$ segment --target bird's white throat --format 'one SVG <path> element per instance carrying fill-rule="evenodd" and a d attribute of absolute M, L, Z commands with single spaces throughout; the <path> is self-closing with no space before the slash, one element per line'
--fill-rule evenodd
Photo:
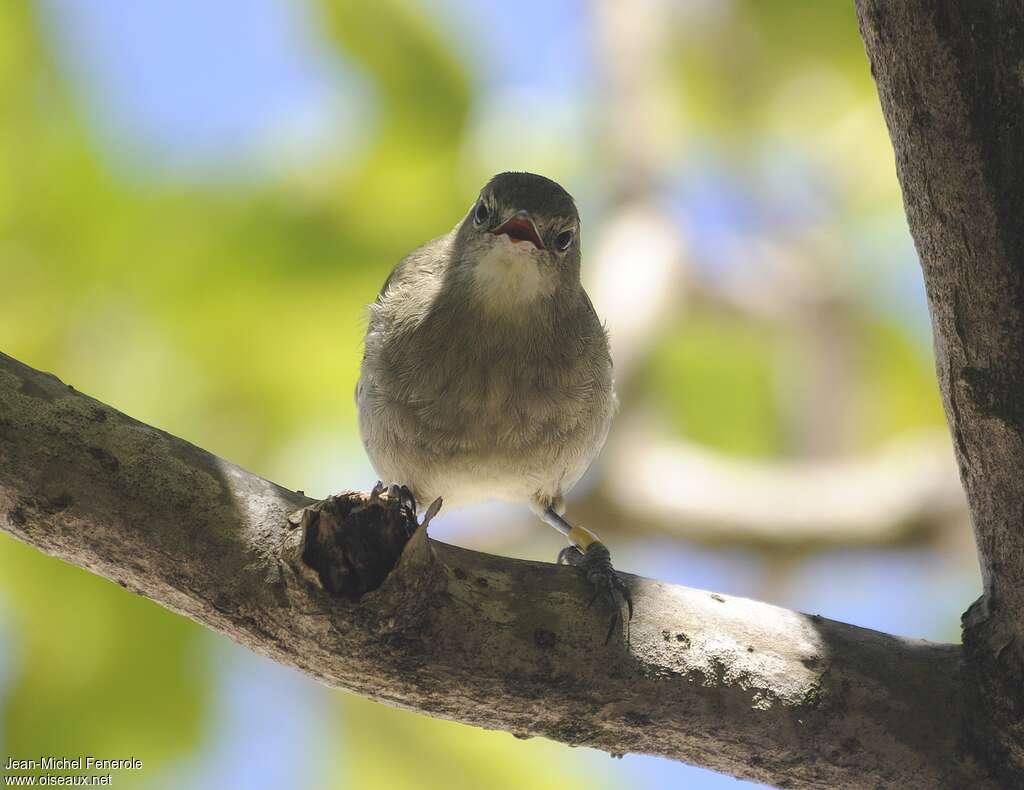
<path fill-rule="evenodd" d="M 500 310 L 521 306 L 554 291 L 556 284 L 553 272 L 545 271 L 541 264 L 542 252 L 527 242 L 513 242 L 507 235 L 496 236 L 494 242 L 479 259 L 473 270 L 474 282 L 485 305 Z"/>

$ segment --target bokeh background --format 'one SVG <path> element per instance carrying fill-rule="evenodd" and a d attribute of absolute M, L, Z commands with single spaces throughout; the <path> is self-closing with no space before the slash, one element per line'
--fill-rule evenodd
<path fill-rule="evenodd" d="M 534 169 L 562 182 L 582 207 L 586 281 L 612 336 L 623 407 L 605 452 L 568 510 L 606 538 L 621 569 L 770 602 L 901 634 L 957 641 L 959 614 L 980 590 L 971 538 L 937 394 L 923 287 L 902 212 L 893 159 L 850 4 L 744 0 L 521 0 L 515 4 L 449 0 L 12 0 L 0 4 L 0 349 L 112 405 L 281 483 L 319 497 L 374 481 L 357 436 L 353 399 L 366 305 L 402 254 L 457 223 L 488 176 L 505 169 Z M 589 788 L 734 787 L 734 779 L 652 757 L 608 755 L 429 719 L 326 689 L 111 584 L 0 536 L 0 754 L 140 757 L 145 770 L 115 775 L 117 786 L 152 788 Z M 441 514 L 433 536 L 479 549 L 534 559 L 554 558 L 561 539 L 520 509 L 494 507 Z"/>

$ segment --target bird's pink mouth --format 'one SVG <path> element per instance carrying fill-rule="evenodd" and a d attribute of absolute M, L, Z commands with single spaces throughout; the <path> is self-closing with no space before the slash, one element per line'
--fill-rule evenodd
<path fill-rule="evenodd" d="M 544 245 L 532 220 L 523 214 L 515 214 L 491 233 L 495 235 L 507 235 L 513 243 L 530 241 L 537 249 L 545 249 Z"/>

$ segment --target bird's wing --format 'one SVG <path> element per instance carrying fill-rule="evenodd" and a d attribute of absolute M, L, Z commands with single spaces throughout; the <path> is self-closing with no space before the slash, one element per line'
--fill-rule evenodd
<path fill-rule="evenodd" d="M 449 235 L 438 237 L 422 245 L 405 256 L 394 268 L 385 281 L 377 297 L 378 302 L 383 298 L 392 285 L 399 285 L 413 279 L 423 270 L 437 265 L 438 249 L 443 245 L 448 243 Z"/>
<path fill-rule="evenodd" d="M 369 350 L 369 338 L 372 333 L 380 328 L 381 322 L 386 320 L 381 313 L 388 291 L 405 285 L 416 287 L 416 281 L 430 269 L 437 267 L 445 256 L 440 248 L 450 242 L 450 233 L 436 238 L 417 248 L 405 256 L 392 270 L 383 284 L 373 305 L 370 306 L 367 333 L 367 344 L 364 350 L 364 361 Z M 354 395 L 357 405 L 360 401 L 360 390 L 363 385 L 363 380 L 361 376 L 357 382 Z"/>
<path fill-rule="evenodd" d="M 593 325 L 599 330 L 602 339 L 607 360 L 610 366 L 613 365 L 609 347 L 608 333 L 606 324 L 600 318 L 587 292 L 583 289 L 582 294 L 584 302 L 584 309 Z"/>

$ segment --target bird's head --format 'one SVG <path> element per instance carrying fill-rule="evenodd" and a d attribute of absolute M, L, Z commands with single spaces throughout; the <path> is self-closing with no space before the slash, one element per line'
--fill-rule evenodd
<path fill-rule="evenodd" d="M 487 183 L 457 229 L 456 247 L 460 265 L 470 277 L 474 291 L 486 306 L 498 309 L 519 307 L 555 294 L 561 289 L 576 289 L 580 281 L 580 220 L 573 198 L 558 183 L 539 175 L 522 172 L 506 172 L 495 176 Z"/>

